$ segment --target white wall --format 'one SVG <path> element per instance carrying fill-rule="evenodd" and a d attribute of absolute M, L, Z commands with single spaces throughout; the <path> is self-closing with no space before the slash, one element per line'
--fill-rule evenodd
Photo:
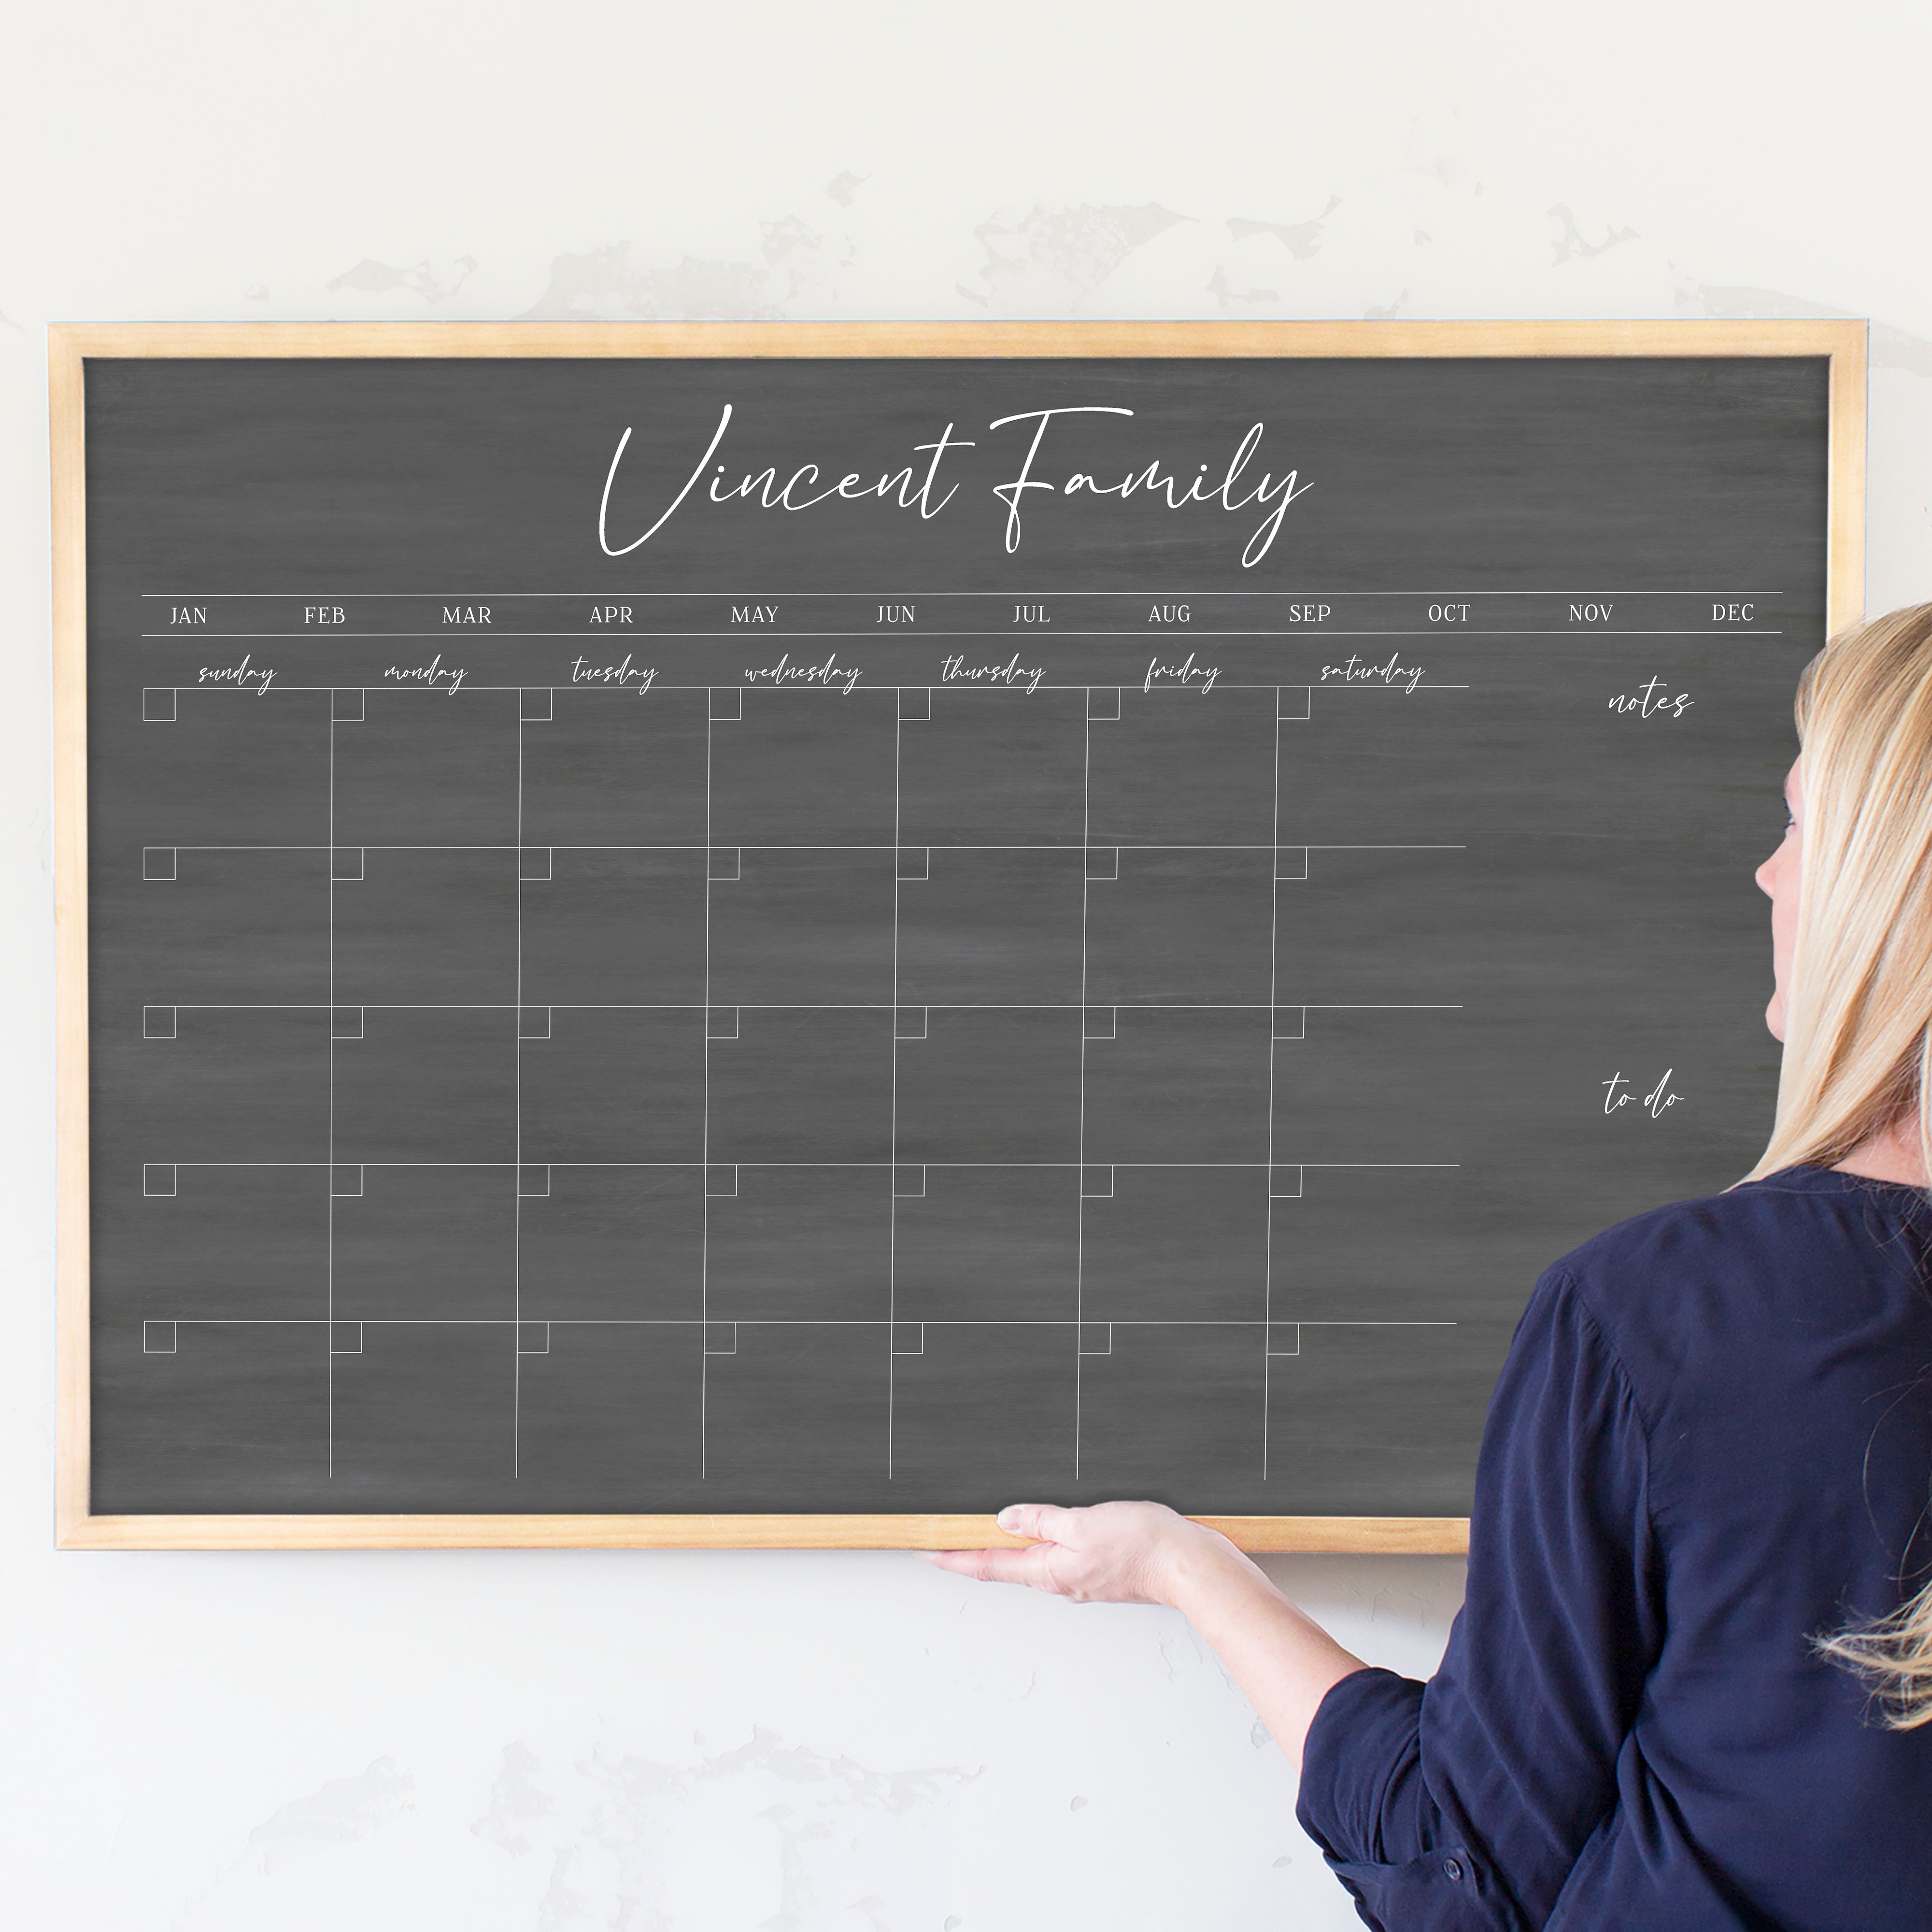
<path fill-rule="evenodd" d="M 1932 273 L 1927 263 L 1926 34 L 1905 0 L 1639 0 L 1638 4 L 1271 0 L 648 4 L 345 0 L 305 10 L 244 0 L 77 0 L 0 14 L 0 796 L 8 1086 L 0 1184 L 14 1246 L 0 1357 L 0 1584 L 4 1608 L 0 1914 L 39 1932 L 1178 1932 L 1354 1923 L 1292 1817 L 1292 1780 L 1216 1664 L 1167 1613 L 1069 1606 L 971 1586 L 896 1555 L 106 1556 L 51 1552 L 51 1065 L 44 323 L 86 317 L 1868 315 L 1874 318 L 1870 600 L 1875 608 L 1932 595 Z M 1437 1655 L 1460 1585 L 1449 1562 L 1283 1561 L 1278 1578 L 1371 1659 L 1422 1672 Z"/>

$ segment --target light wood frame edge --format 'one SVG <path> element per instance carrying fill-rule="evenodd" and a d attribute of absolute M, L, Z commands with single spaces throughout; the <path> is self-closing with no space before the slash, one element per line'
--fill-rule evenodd
<path fill-rule="evenodd" d="M 50 334 L 86 358 L 428 358 L 848 357 L 1333 356 L 1352 358 L 1862 355 L 1868 325 L 1859 320 L 1616 320 L 1255 321 L 485 322 L 72 322 L 52 325 Z"/>
<path fill-rule="evenodd" d="M 49 328 L 52 469 L 57 1097 L 57 1394 L 56 1542 L 61 1549 L 461 1548 L 947 1548 L 1007 1544 L 992 1516 L 964 1515 L 368 1515 L 94 1516 L 89 1511 L 90 1393 L 86 699 L 84 362 L 91 358 L 640 357 L 1334 356 L 1353 358 L 1823 356 L 1830 358 L 1827 628 L 1855 622 L 1863 610 L 1868 326 L 1862 321 L 1630 321 L 600 323 L 405 322 L 68 323 Z M 1460 1554 L 1468 1548 L 1466 1519 L 1235 1516 L 1202 1518 L 1254 1552 Z"/>
<path fill-rule="evenodd" d="M 1827 630 L 1833 636 L 1863 618 L 1865 598 L 1868 326 L 1862 321 L 1832 325 L 1842 338 L 1828 354 L 1829 445 L 1828 491 Z"/>
<path fill-rule="evenodd" d="M 56 999 L 56 1544 L 64 1548 L 84 1540 L 88 1524 L 91 1397 L 88 1024 L 84 396 L 83 350 L 71 332 L 50 331 L 49 383 L 51 476 L 53 826 Z"/>
<path fill-rule="evenodd" d="M 62 1547 L 130 1550 L 570 1548 L 631 1549 L 970 1549 L 1024 1544 L 1000 1531 L 992 1515 L 910 1514 L 902 1514 L 439 1515 L 83 1516 L 70 1525 Z M 1324 1516 L 1201 1516 L 1246 1550 L 1256 1552 L 1461 1554 L 1467 1550 L 1467 1520 Z"/>

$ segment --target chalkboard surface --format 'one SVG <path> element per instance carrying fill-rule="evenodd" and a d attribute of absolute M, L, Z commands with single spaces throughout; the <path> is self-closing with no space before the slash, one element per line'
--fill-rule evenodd
<path fill-rule="evenodd" d="M 1764 905 L 1750 874 L 1778 836 L 1795 675 L 1826 635 L 1834 354 L 1765 332 L 1744 352 L 1552 355 L 1217 354 L 1211 328 L 1180 353 L 963 353 L 754 352 L 690 332 L 677 354 L 370 353 L 250 354 L 247 330 L 190 353 L 84 353 L 89 1507 L 92 1516 L 976 1514 L 1016 1498 L 1153 1496 L 1208 1516 L 1454 1518 L 1466 1513 L 1485 1400 L 1538 1271 L 1608 1222 L 1734 1180 L 1762 1144 L 1776 1082 Z"/>

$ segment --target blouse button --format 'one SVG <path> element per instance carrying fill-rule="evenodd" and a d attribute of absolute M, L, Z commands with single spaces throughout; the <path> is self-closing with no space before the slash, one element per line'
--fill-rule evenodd
<path fill-rule="evenodd" d="M 1446 1876 L 1452 1881 L 1460 1881 L 1464 1875 L 1464 1868 L 1460 1859 L 1452 1856 L 1444 1858 L 1442 1869 Z"/>

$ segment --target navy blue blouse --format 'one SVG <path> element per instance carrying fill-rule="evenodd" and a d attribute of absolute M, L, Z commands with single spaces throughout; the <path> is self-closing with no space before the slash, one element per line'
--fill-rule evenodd
<path fill-rule="evenodd" d="M 1802 1166 L 1717 1197 L 1676 1204 L 1612 1228 L 1553 1266 L 1537 1286 L 1492 1400 L 1478 1470 L 1466 1600 L 1438 1672 L 1426 1685 L 1377 1669 L 1353 1674 L 1327 1694 L 1308 1737 L 1298 1814 L 1372 1927 L 1402 1932 L 1927 1932 L 1932 1926 L 1932 1728 L 1887 1732 L 1854 1677 L 1814 1655 L 1808 1640 L 1852 1619 L 1891 1612 L 1932 1572 L 1932 1216 L 1916 1191 Z"/>

